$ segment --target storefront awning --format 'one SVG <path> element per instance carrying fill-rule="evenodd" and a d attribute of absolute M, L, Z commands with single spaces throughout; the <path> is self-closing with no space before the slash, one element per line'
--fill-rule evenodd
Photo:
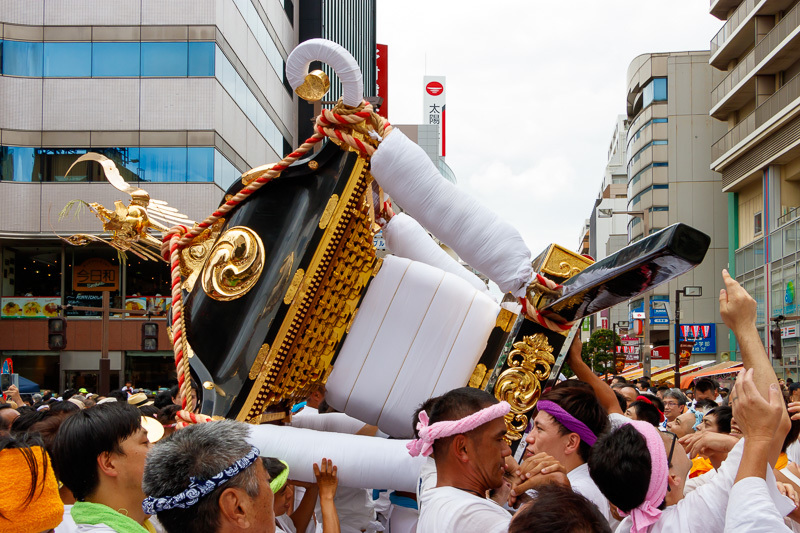
<path fill-rule="evenodd" d="M 700 372 L 697 372 L 690 375 L 681 375 L 681 388 L 684 389 L 689 388 L 695 379 L 705 376 L 720 376 L 720 375 L 736 373 L 743 367 L 743 363 L 738 361 L 726 361 L 704 369 Z"/>
<path fill-rule="evenodd" d="M 655 371 L 652 376 L 652 381 L 654 385 L 666 384 L 670 385 L 674 385 L 674 365 L 670 365 L 657 373 Z M 716 363 L 712 360 L 710 361 L 701 361 L 681 367 L 681 375 L 695 375 L 696 372 L 702 371 L 707 367 Z"/>

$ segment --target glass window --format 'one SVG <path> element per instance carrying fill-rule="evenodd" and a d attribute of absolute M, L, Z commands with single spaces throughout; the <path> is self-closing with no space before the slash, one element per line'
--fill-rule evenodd
<path fill-rule="evenodd" d="M 754 269 L 754 252 L 752 246 L 748 246 L 744 251 L 744 267 L 743 272 L 747 272 Z"/>
<path fill-rule="evenodd" d="M 187 181 L 194 182 L 211 182 L 214 178 L 214 149 L 209 147 L 188 147 L 188 170 Z"/>
<path fill-rule="evenodd" d="M 188 76 L 214 76 L 214 66 L 215 44 L 212 42 L 190 42 L 188 45 Z"/>
<path fill-rule="evenodd" d="M 779 259 L 783 256 L 782 245 L 782 236 L 780 232 L 770 235 L 770 260 L 775 261 Z"/>
<path fill-rule="evenodd" d="M 91 77 L 92 55 L 92 47 L 90 42 L 46 42 L 44 45 L 44 77 Z"/>
<path fill-rule="evenodd" d="M 127 76 L 138 77 L 140 74 L 140 43 L 136 42 L 97 42 L 93 44 L 92 55 L 92 76 L 98 77 L 113 76 Z"/>
<path fill-rule="evenodd" d="M 0 146 L 0 178 L 5 181 L 21 181 L 25 182 L 40 181 L 41 177 L 39 173 L 34 171 L 36 159 L 34 152 L 34 148 L 24 147 Z"/>
<path fill-rule="evenodd" d="M 42 77 L 43 65 L 43 43 L 39 42 L 7 41 L 3 41 L 3 75 Z"/>
<path fill-rule="evenodd" d="M 168 76 L 175 77 L 188 75 L 188 42 L 141 42 L 141 76 Z"/>
<path fill-rule="evenodd" d="M 13 285 L 4 289 L 3 296 L 38 297 L 52 298 L 61 296 L 61 247 L 7 247 L 3 252 L 3 257 L 8 263 L 7 270 L 13 268 L 13 273 L 9 272 L 8 280 L 13 279 Z"/>
<path fill-rule="evenodd" d="M 755 268 L 761 267 L 765 264 L 764 245 L 764 241 L 765 240 L 761 239 L 756 242 L 753 245 L 755 260 Z"/>
<path fill-rule="evenodd" d="M 109 294 L 111 307 L 120 308 L 122 304 L 121 293 L 121 272 L 118 252 L 107 245 L 90 245 L 86 247 L 78 247 L 66 246 L 65 251 L 65 275 L 64 292 L 66 304 L 75 306 L 96 307 L 102 307 L 102 292 L 92 289 L 91 278 L 99 271 L 101 281 L 104 276 L 106 281 L 99 282 L 115 287 Z M 71 310 L 66 312 L 67 316 L 101 316 L 101 312 Z"/>
<path fill-rule="evenodd" d="M 139 173 L 141 181 L 152 182 L 185 182 L 187 179 L 187 147 L 168 147 L 144 148 L 140 149 Z"/>
<path fill-rule="evenodd" d="M 667 100 L 667 78 L 654 78 L 643 88 L 643 107 L 646 107 L 650 105 L 654 102 L 665 101 Z"/>
<path fill-rule="evenodd" d="M 214 180 L 222 189 L 227 190 L 233 182 L 237 180 L 241 176 L 241 172 L 224 156 L 216 150 L 214 150 Z"/>
<path fill-rule="evenodd" d="M 783 244 L 783 254 L 784 256 L 792 254 L 797 251 L 796 232 L 796 225 L 793 223 L 785 227 L 782 232 L 783 232 L 784 243 Z"/>

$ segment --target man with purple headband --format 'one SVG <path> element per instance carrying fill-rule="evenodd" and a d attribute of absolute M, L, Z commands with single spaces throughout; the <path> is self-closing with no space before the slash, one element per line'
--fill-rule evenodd
<path fill-rule="evenodd" d="M 502 487 L 505 470 L 505 459 L 512 453 L 504 438 L 506 429 L 503 417 L 511 410 L 507 402 L 499 402 L 490 394 L 475 388 L 464 387 L 449 392 L 436 399 L 430 407 L 430 417 L 421 409 L 417 426 L 419 438 L 408 444 L 410 455 L 434 456 L 437 473 L 437 485 L 421 494 L 420 510 L 417 533 L 498 533 L 507 531 L 511 516 L 507 511 L 486 497 L 486 491 Z"/>
<path fill-rule="evenodd" d="M 732 401 L 735 416 L 744 422 L 740 427 L 744 437 L 730 452 L 711 481 L 684 496 L 684 486 L 691 464 L 683 448 L 673 433 L 661 432 L 648 423 L 633 420 L 599 438 L 592 451 L 589 466 L 591 477 L 603 493 L 625 518 L 616 530 L 635 533 L 696 532 L 709 533 L 727 531 L 726 513 L 739 512 L 757 521 L 771 511 L 782 516 L 794 509 L 794 503 L 777 493 L 774 476 L 766 461 L 774 465 L 789 426 L 788 416 L 784 408 L 776 417 L 759 415 L 762 404 L 747 401 L 738 413 L 735 394 Z M 777 380 L 755 326 L 756 302 L 723 270 L 723 277 L 726 287 L 720 294 L 720 312 L 723 320 L 734 333 L 738 341 L 747 375 L 739 378 L 749 383 L 750 389 L 767 399 L 771 387 L 777 386 Z M 731 493 L 740 468 L 745 475 L 738 476 L 743 480 L 752 476 L 765 477 L 764 493 L 761 503 L 750 506 L 743 499 L 735 504 Z M 731 531 L 754 531 L 747 528 L 736 527 Z M 763 505 L 770 499 L 774 505 Z"/>
<path fill-rule="evenodd" d="M 546 454 L 557 460 L 566 468 L 567 476 L 572 489 L 594 503 L 612 527 L 618 523 L 611 513 L 608 501 L 603 495 L 590 477 L 587 462 L 597 438 L 605 432 L 609 426 L 608 413 L 598 402 L 590 387 L 580 382 L 564 382 L 542 396 L 537 405 L 537 413 L 533 421 L 531 430 L 526 439 L 528 446 L 525 453 L 526 460 L 522 463 L 520 473 L 525 474 L 528 465 L 535 465 L 542 454 Z"/>

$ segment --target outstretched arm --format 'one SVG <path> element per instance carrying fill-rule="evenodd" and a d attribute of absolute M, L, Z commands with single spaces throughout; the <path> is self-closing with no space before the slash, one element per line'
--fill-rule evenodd
<path fill-rule="evenodd" d="M 604 407 L 609 414 L 614 413 L 623 414 L 616 396 L 614 392 L 609 385 L 602 381 L 586 364 L 581 357 L 582 345 L 578 335 L 576 335 L 568 352 L 567 363 L 578 378 L 591 386 L 599 403 Z"/>
<path fill-rule="evenodd" d="M 734 333 L 739 344 L 745 369 L 752 370 L 752 384 L 762 398 L 769 398 L 771 386 L 779 388 L 778 381 L 755 325 L 757 309 L 756 301 L 730 276 L 727 270 L 722 270 L 722 276 L 726 287 L 719 292 L 720 313 L 724 322 Z M 770 464 L 775 465 L 784 439 L 790 428 L 790 419 L 784 407 L 781 411 L 780 422 L 773 433 L 769 459 Z M 736 408 L 734 404 L 737 398 L 735 390 L 730 399 L 732 407 Z M 739 418 L 734 411 L 734 416 L 739 423 Z"/>
<path fill-rule="evenodd" d="M 334 502 L 334 498 L 338 484 L 337 466 L 333 465 L 331 460 L 326 460 L 324 457 L 321 462 L 321 467 L 315 463 L 313 467 L 319 489 L 320 503 L 322 515 L 322 519 L 323 533 L 340 533 L 340 527 L 338 515 Z"/>

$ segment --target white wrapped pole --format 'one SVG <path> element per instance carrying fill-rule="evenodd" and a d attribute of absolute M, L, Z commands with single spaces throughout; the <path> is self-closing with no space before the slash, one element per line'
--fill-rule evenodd
<path fill-rule="evenodd" d="M 290 479 L 314 483 L 313 464 L 324 458 L 331 459 L 338 468 L 339 484 L 347 487 L 360 488 L 390 489 L 411 492 L 415 491 L 420 470 L 426 458 L 410 456 L 406 448 L 407 440 L 393 440 L 364 436 L 329 433 L 285 426 L 260 425 L 252 427 L 249 442 L 259 448 L 262 456 L 275 457 L 287 462 L 290 468 Z"/>
<path fill-rule="evenodd" d="M 318 431 L 332 432 L 346 434 L 355 434 L 365 426 L 365 423 L 344 413 L 333 413 L 321 414 L 314 410 L 308 410 L 307 407 L 292 417 L 291 427 L 310 429 Z"/>
<path fill-rule="evenodd" d="M 323 39 L 311 39 L 299 44 L 288 56 L 286 64 L 286 76 L 291 88 L 295 90 L 304 83 L 310 63 L 314 61 L 319 61 L 328 65 L 332 68 L 341 81 L 343 89 L 342 98 L 345 105 L 352 107 L 358 107 L 363 101 L 363 77 L 357 62 L 349 52 L 341 46 L 331 41 Z"/>
<path fill-rule="evenodd" d="M 394 254 L 427 264 L 456 275 L 467 281 L 475 288 L 491 296 L 485 283 L 457 262 L 437 245 L 421 225 L 412 217 L 404 213 L 400 213 L 393 216 L 383 228 L 383 234 L 388 248 Z"/>
<path fill-rule="evenodd" d="M 524 296 L 526 287 L 532 279 L 531 254 L 517 230 L 475 199 L 442 177 L 426 153 L 396 129 L 385 137 L 371 160 L 371 173 L 381 186 L 392 198 L 438 238 L 449 246 L 467 263 L 496 283 L 504 293 L 509 292 L 518 297 Z"/>

